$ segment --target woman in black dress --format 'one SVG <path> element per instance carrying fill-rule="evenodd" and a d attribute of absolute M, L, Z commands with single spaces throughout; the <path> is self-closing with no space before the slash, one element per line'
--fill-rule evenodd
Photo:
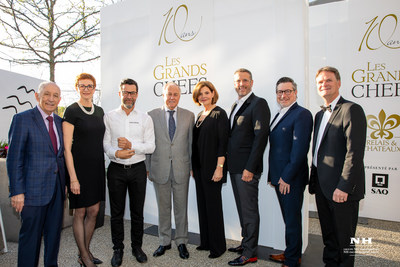
<path fill-rule="evenodd" d="M 90 74 L 82 73 L 77 76 L 75 86 L 80 95 L 79 101 L 70 105 L 64 112 L 63 130 L 65 149 L 65 158 L 69 176 L 69 196 L 70 208 L 74 209 L 73 228 L 74 235 L 79 251 L 79 256 L 78 261 L 81 265 L 88 266 L 94 266 L 103 262 L 91 254 L 89 247 L 95 227 L 97 214 L 99 210 L 100 202 L 105 200 L 105 168 L 103 146 L 103 139 L 105 130 L 105 126 L 103 120 L 104 112 L 102 108 L 93 104 L 92 101 L 96 86 L 96 79 Z"/>
<path fill-rule="evenodd" d="M 193 175 L 195 179 L 201 243 L 197 250 L 210 250 L 209 258 L 216 258 L 222 255 L 226 250 L 221 191 L 223 182 L 226 182 L 226 173 L 225 162 L 229 130 L 229 124 L 226 112 L 216 104 L 218 98 L 218 94 L 213 84 L 207 81 L 201 81 L 195 87 L 193 93 L 193 99 L 196 104 L 204 106 L 204 110 L 198 114 L 196 122 L 194 126 L 193 133 L 192 161 Z"/>

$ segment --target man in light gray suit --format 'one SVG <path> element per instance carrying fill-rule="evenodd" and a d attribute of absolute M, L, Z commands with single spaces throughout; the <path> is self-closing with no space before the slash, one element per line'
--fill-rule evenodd
<path fill-rule="evenodd" d="M 154 109 L 148 113 L 152 118 L 154 125 L 156 148 L 153 154 L 147 156 L 146 164 L 147 162 L 148 177 L 153 183 L 155 189 L 158 206 L 159 224 L 159 233 L 160 245 L 153 255 L 155 257 L 163 255 L 165 251 L 171 248 L 171 195 L 172 193 L 176 228 L 175 235 L 175 242 L 178 248 L 179 256 L 183 259 L 189 258 L 189 253 L 186 247 L 188 240 L 188 221 L 187 214 L 188 192 L 189 179 L 191 170 L 191 162 L 192 133 L 194 122 L 194 114 L 188 110 L 178 107 L 181 92 L 179 87 L 176 83 L 169 82 L 164 86 L 163 91 L 164 105 L 160 108 Z"/>

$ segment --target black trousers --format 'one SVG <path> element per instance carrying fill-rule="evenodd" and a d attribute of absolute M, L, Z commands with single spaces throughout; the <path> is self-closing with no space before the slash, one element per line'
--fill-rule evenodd
<path fill-rule="evenodd" d="M 230 173 L 230 176 L 237 209 L 239 215 L 240 223 L 242 230 L 241 234 L 242 236 L 242 240 L 241 245 L 243 246 L 244 250 L 242 254 L 243 255 L 249 258 L 255 257 L 257 256 L 259 232 L 260 216 L 259 217 L 258 194 L 258 187 L 260 175 L 254 175 L 253 179 L 249 182 L 244 182 L 241 178 L 243 173 L 237 174 Z"/>
<path fill-rule="evenodd" d="M 131 222 L 131 244 L 132 248 L 142 246 L 143 234 L 143 212 L 147 180 L 146 170 L 144 162 L 142 161 L 127 168 L 122 165 L 112 162 L 109 165 L 107 173 L 108 186 L 110 202 L 111 216 L 111 233 L 113 245 L 113 249 L 124 249 L 123 239 L 124 241 L 124 226 L 123 219 L 125 210 L 126 192 L 128 191 L 129 195 L 129 199 Z"/>
<path fill-rule="evenodd" d="M 195 178 L 196 185 L 197 205 L 199 218 L 200 236 L 201 246 L 209 248 L 211 253 L 215 255 L 222 255 L 226 250 L 226 242 L 224 230 L 224 224 L 222 202 L 221 191 L 222 185 L 221 181 L 217 183 L 208 181 L 210 180 L 200 176 Z"/>
<path fill-rule="evenodd" d="M 350 245 L 350 238 L 355 236 L 356 228 L 358 219 L 359 205 L 359 200 L 347 201 L 343 203 L 338 203 L 325 197 L 321 189 L 318 179 L 317 178 L 316 191 L 316 201 L 324 246 L 323 256 L 323 260 L 327 267 L 334 267 L 338 266 L 343 267 L 350 267 L 354 266 L 354 245 Z"/>

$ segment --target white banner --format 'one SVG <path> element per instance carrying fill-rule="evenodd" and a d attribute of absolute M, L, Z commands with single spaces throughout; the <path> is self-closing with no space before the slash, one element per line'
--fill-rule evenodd
<path fill-rule="evenodd" d="M 282 76 L 291 76 L 299 85 L 299 103 L 304 105 L 307 74 L 307 22 L 308 2 L 295 0 L 275 0 L 271 1 L 257 0 L 246 2 L 235 0 L 199 0 L 195 1 L 159 0 L 144 1 L 130 0 L 102 9 L 101 19 L 102 92 L 102 105 L 107 112 L 121 104 L 117 93 L 120 80 L 127 77 L 135 79 L 139 85 L 139 95 L 136 108 L 146 112 L 164 104 L 161 95 L 162 85 L 168 81 L 174 81 L 181 86 L 182 94 L 179 105 L 193 111 L 196 115 L 201 110 L 193 102 L 191 92 L 198 81 L 205 79 L 212 82 L 216 87 L 220 96 L 218 104 L 229 113 L 231 106 L 237 98 L 233 85 L 233 74 L 236 69 L 243 67 L 252 71 L 254 82 L 253 92 L 257 95 L 263 97 L 268 101 L 273 116 L 276 112 L 275 82 Z M 284 233 L 284 226 L 278 202 L 274 190 L 267 185 L 266 176 L 268 168 L 267 152 L 264 159 L 264 170 L 259 189 L 259 202 L 261 218 L 260 233 L 260 244 L 280 249 L 285 248 Z M 222 188 L 226 238 L 240 239 L 239 221 L 229 178 L 228 183 Z M 145 221 L 154 224 L 158 224 L 157 206 L 153 186 L 149 181 L 146 194 Z M 192 178 L 189 190 L 189 230 L 198 233 L 197 209 L 194 182 Z M 308 198 L 306 198 L 304 212 L 304 250 L 306 247 L 308 234 Z"/>
<path fill-rule="evenodd" d="M 0 128 L 0 141 L 8 141 L 8 133 L 12 118 L 15 114 L 26 110 L 36 106 L 37 104 L 34 94 L 42 80 L 8 71 L 0 70 L 0 79 L 1 83 L 0 88 L 1 95 L 0 100 L 0 125 L 2 125 Z"/>
<path fill-rule="evenodd" d="M 314 82 L 314 74 L 318 68 L 327 65 L 337 67 L 341 75 L 342 85 L 340 92 L 342 96 L 361 105 L 364 109 L 368 122 L 367 141 L 365 154 L 366 188 L 366 195 L 360 206 L 360 216 L 387 220 L 400 221 L 400 214 L 396 205 L 400 202 L 400 196 L 397 192 L 400 188 L 400 115 L 399 109 L 400 89 L 400 7 L 398 0 L 375 1 L 371 0 L 353 0 L 312 7 L 310 9 L 310 76 L 310 85 Z M 321 102 L 314 86 L 311 86 L 311 107 L 316 111 Z"/>

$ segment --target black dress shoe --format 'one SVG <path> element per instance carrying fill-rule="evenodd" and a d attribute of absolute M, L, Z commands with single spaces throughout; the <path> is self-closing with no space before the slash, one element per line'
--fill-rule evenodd
<path fill-rule="evenodd" d="M 111 260 L 111 264 L 113 267 L 117 267 L 121 265 L 122 264 L 123 254 L 123 250 L 121 249 L 115 249 L 113 255 L 112 259 Z"/>
<path fill-rule="evenodd" d="M 178 246 L 179 256 L 183 259 L 188 259 L 189 257 L 189 253 L 187 249 L 185 244 L 181 244 L 179 245 Z"/>
<path fill-rule="evenodd" d="M 248 263 L 253 263 L 257 262 L 257 257 L 250 258 L 246 258 L 248 257 L 242 255 L 234 260 L 228 262 L 229 265 L 234 266 L 242 266 L 247 264 Z"/>
<path fill-rule="evenodd" d="M 93 256 L 93 255 L 90 251 L 89 254 L 92 259 L 92 262 L 96 265 L 104 263 L 103 262 L 103 261 Z"/>
<path fill-rule="evenodd" d="M 201 251 L 207 251 L 211 249 L 209 248 L 201 245 L 197 247 L 196 246 L 196 250 Z"/>
<path fill-rule="evenodd" d="M 134 247 L 136 248 L 132 248 L 132 253 L 134 257 L 135 255 L 136 260 L 140 263 L 144 263 L 147 262 L 147 257 L 146 255 L 141 248 L 142 247 Z"/>
<path fill-rule="evenodd" d="M 168 244 L 170 245 L 164 246 L 160 245 L 157 249 L 153 254 L 154 257 L 162 256 L 165 252 L 167 250 L 171 249 L 171 244 Z"/>
<path fill-rule="evenodd" d="M 241 254 L 242 254 L 243 250 L 244 252 L 244 247 L 243 249 L 242 245 L 240 245 L 237 247 L 230 248 L 227 250 L 231 252 L 235 252 Z"/>
<path fill-rule="evenodd" d="M 212 259 L 220 257 L 223 253 L 218 254 L 214 253 L 211 252 L 208 257 L 208 258 Z"/>

